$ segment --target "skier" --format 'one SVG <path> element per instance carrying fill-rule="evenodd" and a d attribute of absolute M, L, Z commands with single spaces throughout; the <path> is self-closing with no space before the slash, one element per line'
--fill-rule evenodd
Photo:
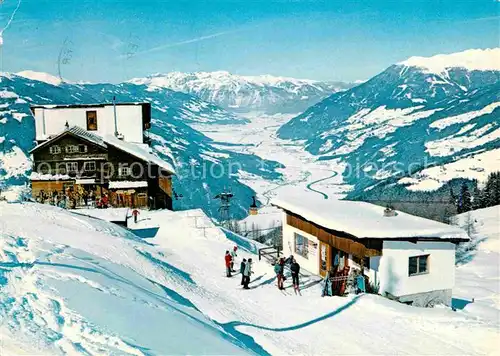
<path fill-rule="evenodd" d="M 234 246 L 233 250 L 231 250 L 230 254 L 232 259 L 231 264 L 231 271 L 233 272 L 237 272 L 234 269 L 234 265 L 235 259 L 237 256 L 237 251 L 238 247 L 236 246 Z"/>
<path fill-rule="evenodd" d="M 244 285 L 244 272 L 246 265 L 246 260 L 244 257 L 240 265 L 241 281 L 241 285 Z"/>
<path fill-rule="evenodd" d="M 333 296 L 333 290 L 332 279 L 335 275 L 334 268 L 334 266 L 332 266 L 324 279 L 324 284 L 322 293 L 322 297 L 327 296 Z"/>
<path fill-rule="evenodd" d="M 225 259 L 226 273 L 227 277 L 231 277 L 231 256 L 228 250 L 227 249 L 225 255 Z"/>
<path fill-rule="evenodd" d="M 283 258 L 282 258 L 275 264 L 274 269 L 274 270 L 277 276 L 278 288 L 278 289 L 282 290 L 284 289 L 283 285 L 284 279 L 284 264 L 285 262 Z"/>
<path fill-rule="evenodd" d="M 141 213 L 136 209 L 135 208 L 132 212 L 132 214 L 134 218 L 134 223 L 137 224 L 137 221 L 138 215 Z"/>
<path fill-rule="evenodd" d="M 299 292 L 300 295 L 299 284 L 299 279 L 300 265 L 296 262 L 298 261 L 293 260 L 293 261 L 290 268 L 292 277 L 292 282 L 294 289 L 295 293 Z"/>
<path fill-rule="evenodd" d="M 252 265 L 252 260 L 253 259 L 249 258 L 245 266 L 244 273 L 244 278 L 243 289 L 250 289 L 248 285 L 250 282 L 250 277 L 252 273 L 253 273 L 251 269 Z"/>

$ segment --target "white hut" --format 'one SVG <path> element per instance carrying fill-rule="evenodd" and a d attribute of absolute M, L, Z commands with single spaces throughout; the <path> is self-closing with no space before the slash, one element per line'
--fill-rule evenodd
<path fill-rule="evenodd" d="M 466 232 L 457 227 L 397 211 L 387 211 L 384 207 L 357 201 L 326 200 L 318 196 L 289 195 L 272 201 L 274 205 L 283 209 L 283 253 L 293 255 L 302 267 L 311 272 L 324 276 L 333 269 L 346 272 L 355 268 L 362 269 L 370 284 L 379 286 L 379 293 L 413 305 L 424 305 L 431 301 L 450 305 L 455 276 L 455 247 L 457 243 L 470 240 Z"/>

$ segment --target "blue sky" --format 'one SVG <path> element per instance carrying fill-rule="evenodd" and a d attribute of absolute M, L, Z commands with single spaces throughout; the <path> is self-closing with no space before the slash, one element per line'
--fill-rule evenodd
<path fill-rule="evenodd" d="M 116 82 L 157 72 L 226 70 L 238 74 L 270 74 L 324 80 L 346 80 L 367 79 L 392 64 L 413 55 L 429 55 L 454 52 L 472 48 L 499 47 L 499 2 L 495 0 L 394 0 L 390 1 L 310 0 L 148 0 L 21 0 L 21 6 L 9 28 L 3 33 L 2 70 L 12 72 L 28 69 L 58 74 L 59 69 L 63 77 L 72 80 Z M 4 27 L 19 0 L 4 0 L 0 7 L 0 28 Z"/>

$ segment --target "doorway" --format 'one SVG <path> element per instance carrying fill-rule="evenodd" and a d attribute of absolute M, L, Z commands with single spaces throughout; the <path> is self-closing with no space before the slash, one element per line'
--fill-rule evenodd
<path fill-rule="evenodd" d="M 331 246 L 327 244 L 320 241 L 320 247 L 319 245 L 320 251 L 320 266 L 319 270 L 322 277 L 325 277 L 330 269 L 331 263 Z"/>

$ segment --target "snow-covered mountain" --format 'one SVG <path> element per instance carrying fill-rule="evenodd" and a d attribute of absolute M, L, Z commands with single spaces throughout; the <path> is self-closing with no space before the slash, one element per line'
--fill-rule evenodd
<path fill-rule="evenodd" d="M 34 147 L 34 123 L 29 104 L 57 104 L 109 102 L 114 95 L 121 102 L 141 102 L 146 101 L 152 103 L 152 127 L 150 135 L 156 153 L 174 165 L 178 173 L 174 181 L 174 189 L 179 199 L 173 202 L 176 209 L 201 208 L 214 217 L 218 216 L 219 202 L 212 198 L 222 190 L 229 188 L 234 192 L 235 196 L 232 212 L 235 217 L 245 217 L 254 191 L 240 183 L 236 177 L 239 172 L 251 173 L 266 179 L 277 179 L 281 175 L 274 170 L 281 166 L 275 162 L 262 160 L 257 156 L 232 152 L 218 146 L 210 139 L 188 125 L 190 123 L 228 123 L 237 124 L 245 121 L 219 107 L 188 94 L 176 92 L 163 88 L 152 91 L 146 86 L 129 83 L 117 84 L 77 84 L 59 83 L 55 85 L 14 74 L 3 74 L 0 78 L 0 188 L 19 186 L 26 182 L 31 163 L 27 152 Z M 42 74 L 37 74 L 36 78 L 51 78 Z"/>
<path fill-rule="evenodd" d="M 235 75 L 225 71 L 199 72 L 189 73 L 173 72 L 165 74 L 157 74 L 143 78 L 137 78 L 130 80 L 131 83 L 147 85 L 151 90 L 158 88 L 166 88 L 191 94 L 230 110 L 239 112 L 258 111 L 269 113 L 296 113 L 301 112 L 334 92 L 341 91 L 353 86 L 353 84 L 338 82 L 324 82 L 266 75 L 256 76 L 245 76 Z"/>
<path fill-rule="evenodd" d="M 281 127 L 278 132 L 281 138 L 296 140 L 305 140 L 306 149 L 323 160 L 337 159 L 352 168 L 344 172 L 346 182 L 355 185 L 355 192 L 366 188 L 383 180 L 408 171 L 415 172 L 430 166 L 442 166 L 483 153 L 500 147 L 500 48 L 481 50 L 473 50 L 447 55 L 440 55 L 427 58 L 415 57 L 391 66 L 368 81 L 346 91 L 334 94 L 310 108 Z M 489 165 L 479 157 L 467 166 L 467 170 L 480 171 L 485 175 L 492 169 L 499 169 L 488 159 Z M 439 187 L 445 181 L 470 174 L 456 170 L 456 176 L 441 177 L 431 189 Z"/>
<path fill-rule="evenodd" d="M 48 73 L 40 72 L 29 70 L 24 70 L 26 71 L 17 72 L 16 75 L 29 79 L 43 82 L 54 85 L 60 85 L 63 81 L 68 82 L 59 77 L 57 77 Z"/>

